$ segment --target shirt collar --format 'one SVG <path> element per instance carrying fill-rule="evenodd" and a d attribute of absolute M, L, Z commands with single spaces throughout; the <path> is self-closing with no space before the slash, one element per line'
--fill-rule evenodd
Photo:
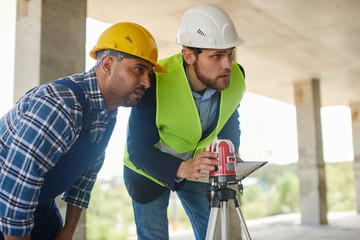
<path fill-rule="evenodd" d="M 214 93 L 215 95 L 216 90 L 207 88 L 204 93 L 205 94 L 201 95 L 193 91 L 192 90 L 193 97 L 201 100 L 206 100 L 211 98 Z"/>
<path fill-rule="evenodd" d="M 216 92 L 216 90 L 207 88 L 204 93 L 205 94 L 201 95 L 197 93 L 192 90 L 192 94 L 194 98 L 202 100 L 206 100 L 211 98 L 214 93 Z M 190 81 L 189 80 L 187 69 L 185 65 L 184 67 L 185 71 L 187 79 L 188 79 L 189 85 L 191 89 Z"/>

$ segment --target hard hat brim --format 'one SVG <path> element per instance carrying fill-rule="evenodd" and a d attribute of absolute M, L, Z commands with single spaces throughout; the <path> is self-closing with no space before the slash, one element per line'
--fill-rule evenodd
<path fill-rule="evenodd" d="M 160 73 L 167 73 L 167 70 L 159 64 L 157 63 L 155 63 L 154 66 L 154 71 Z"/>
<path fill-rule="evenodd" d="M 151 63 L 154 67 L 154 71 L 156 72 L 163 73 L 167 73 L 167 70 L 159 64 L 156 62 L 150 59 L 139 56 L 136 56 L 142 59 Z M 100 50 L 103 50 L 103 48 L 98 48 L 94 47 L 89 53 L 90 57 L 96 60 L 97 56 L 96 57 L 96 52 Z M 114 50 L 119 51 L 118 49 L 114 48 L 108 48 Z M 130 54 L 132 53 L 127 53 Z M 125 52 L 124 50 L 123 52 Z"/>

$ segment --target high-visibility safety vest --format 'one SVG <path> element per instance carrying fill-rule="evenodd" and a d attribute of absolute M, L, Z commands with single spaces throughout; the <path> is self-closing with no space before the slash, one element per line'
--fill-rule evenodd
<path fill-rule="evenodd" d="M 155 146 L 162 151 L 185 160 L 189 160 L 205 149 L 216 137 L 232 114 L 236 110 L 245 91 L 245 82 L 243 74 L 236 62 L 233 61 L 230 78 L 230 86 L 226 89 L 221 91 L 221 96 L 219 108 L 219 115 L 217 124 L 213 132 L 205 138 L 201 140 L 202 134 L 201 122 L 183 65 L 182 52 L 168 58 L 158 61 L 169 73 L 156 73 L 156 123 L 159 132 L 160 140 Z M 125 150 L 124 165 L 136 172 L 146 177 L 163 186 L 161 182 L 145 173 L 141 170 L 136 168 L 131 162 L 126 148 Z"/>

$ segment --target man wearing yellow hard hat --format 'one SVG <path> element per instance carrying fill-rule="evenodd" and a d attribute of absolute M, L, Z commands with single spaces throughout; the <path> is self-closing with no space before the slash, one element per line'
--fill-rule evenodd
<path fill-rule="evenodd" d="M 0 118 L 0 239 L 24 239 L 28 240 L 51 239 L 72 239 L 78 221 L 82 211 L 88 207 L 91 192 L 97 175 L 104 161 L 104 153 L 116 122 L 117 106 L 135 106 L 150 86 L 150 77 L 154 71 L 165 73 L 165 69 L 157 63 L 158 52 L 156 42 L 150 33 L 140 25 L 124 22 L 113 25 L 102 34 L 90 54 L 96 61 L 95 67 L 86 72 L 62 78 L 34 88 L 26 93 L 9 112 Z M 54 198 L 63 193 L 62 199 L 67 202 L 67 216 L 64 224 Z"/>
<path fill-rule="evenodd" d="M 239 38 L 234 25 L 227 13 L 219 7 L 211 4 L 198 4 L 187 11 L 182 18 L 177 33 L 176 43 L 183 46 L 182 52 L 159 61 L 167 70 L 167 74 L 157 73 L 151 80 L 152 86 L 146 93 L 138 105 L 133 108 L 130 115 L 126 151 L 124 159 L 124 177 L 126 186 L 132 200 L 138 238 L 139 240 L 146 239 L 167 240 L 169 237 L 167 212 L 170 191 L 176 192 L 191 222 L 197 240 L 205 239 L 210 210 L 207 195 L 210 185 L 206 175 L 203 171 L 213 171 L 220 162 L 216 159 L 218 154 L 204 150 L 216 137 L 230 139 L 238 150 L 240 142 L 239 116 L 237 108 L 245 90 L 244 69 L 234 61 L 234 48 L 245 41 Z"/>

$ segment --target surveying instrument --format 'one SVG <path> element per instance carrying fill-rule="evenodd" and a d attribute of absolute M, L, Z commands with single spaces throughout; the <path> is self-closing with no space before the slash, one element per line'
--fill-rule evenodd
<path fill-rule="evenodd" d="M 236 190 L 228 188 L 228 185 L 232 185 L 236 184 L 241 195 L 243 194 L 243 187 L 241 180 L 253 172 L 267 163 L 268 162 L 241 162 L 237 163 L 236 160 L 235 150 L 234 146 L 230 140 L 223 139 L 219 140 L 215 140 L 210 146 L 209 151 L 218 153 L 218 158 L 221 162 L 221 165 L 216 167 L 214 171 L 209 172 L 210 185 L 210 189 L 208 192 L 209 204 L 211 208 L 206 235 L 206 240 L 211 240 L 215 239 L 216 226 L 220 217 L 221 227 L 221 240 L 230 240 L 229 229 L 228 204 L 228 200 L 233 200 L 237 214 L 240 220 L 240 224 L 242 228 L 247 240 L 251 240 L 251 238 L 239 205 L 239 201 Z M 221 215 L 218 216 L 220 210 Z"/>

